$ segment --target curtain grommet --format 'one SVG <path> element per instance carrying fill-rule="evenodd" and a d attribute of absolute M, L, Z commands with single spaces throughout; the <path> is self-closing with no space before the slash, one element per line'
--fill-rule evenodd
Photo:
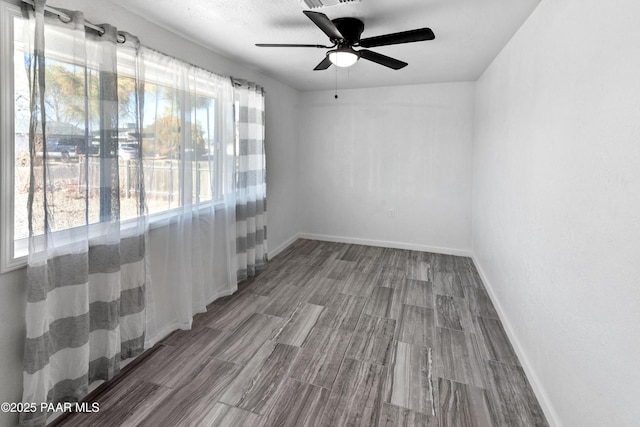
<path fill-rule="evenodd" d="M 62 22 L 66 24 L 71 23 L 73 19 L 70 17 L 66 15 L 62 14 L 58 14 L 58 19 Z M 65 19 L 66 17 L 66 21 Z"/>

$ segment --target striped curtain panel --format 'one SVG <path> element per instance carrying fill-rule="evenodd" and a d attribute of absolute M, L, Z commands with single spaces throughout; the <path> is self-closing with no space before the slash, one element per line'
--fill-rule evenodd
<path fill-rule="evenodd" d="M 120 37 L 114 28 L 107 25 L 103 36 L 86 32 L 82 12 L 65 12 L 72 18 L 69 23 L 44 13 L 45 0 L 35 0 L 35 11 L 28 5 L 24 11 L 30 18 L 25 33 L 24 57 L 30 85 L 31 109 L 30 133 L 29 248 L 27 275 L 26 338 L 24 358 L 24 402 L 40 404 L 78 401 L 88 393 L 89 385 L 96 380 L 108 380 L 120 371 L 120 361 L 143 352 L 145 333 L 145 232 L 142 177 L 129 175 L 128 179 L 139 183 L 134 200 L 128 200 L 130 217 L 125 228 L 121 221 L 118 150 L 119 120 L 126 120 L 133 134 L 141 135 L 139 125 L 140 107 L 136 57 L 139 45 L 135 37 L 127 36 L 125 45 L 116 41 Z M 54 156 L 48 124 L 52 117 L 84 135 L 85 153 L 95 144 L 97 152 L 64 163 Z M 21 414 L 21 425 L 36 426 L 46 425 L 47 411 Z M 118 81 L 119 61 L 127 61 L 128 81 Z M 99 188 L 88 186 L 90 174 L 99 175 Z M 74 197 L 67 197 L 69 191 L 74 191 Z"/>
<path fill-rule="evenodd" d="M 238 267 L 238 282 L 247 279 L 263 269 L 268 260 L 267 241 L 266 167 L 265 150 L 265 125 L 264 92 L 263 88 L 248 82 L 235 80 L 235 85 L 237 135 L 237 155 L 236 208 L 236 229 L 237 233 L 236 244 Z"/>

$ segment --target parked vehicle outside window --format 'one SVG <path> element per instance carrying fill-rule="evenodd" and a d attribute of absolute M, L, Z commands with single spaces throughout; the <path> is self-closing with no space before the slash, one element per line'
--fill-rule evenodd
<path fill-rule="evenodd" d="M 88 151 L 85 138 L 82 136 L 53 136 L 47 138 L 47 155 L 51 158 L 59 159 L 63 162 L 68 162 L 73 159 L 77 159 L 79 155 L 97 155 L 99 150 L 98 146 L 89 145 Z"/>
<path fill-rule="evenodd" d="M 135 159 L 139 158 L 139 151 L 137 145 L 127 144 L 120 144 L 118 151 L 118 155 L 120 159 L 126 160 Z"/>

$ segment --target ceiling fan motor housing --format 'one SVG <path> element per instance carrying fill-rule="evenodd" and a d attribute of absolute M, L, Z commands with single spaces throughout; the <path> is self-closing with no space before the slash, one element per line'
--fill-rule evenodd
<path fill-rule="evenodd" d="M 352 45 L 358 42 L 364 29 L 364 23 L 360 20 L 356 18 L 346 17 L 344 18 L 339 18 L 332 20 L 332 21 L 343 36 L 345 41 L 347 45 Z"/>
<path fill-rule="evenodd" d="M 300 0 L 303 5 L 311 9 L 321 8 L 323 7 L 334 6 L 347 3 L 359 2 L 362 0 Z"/>

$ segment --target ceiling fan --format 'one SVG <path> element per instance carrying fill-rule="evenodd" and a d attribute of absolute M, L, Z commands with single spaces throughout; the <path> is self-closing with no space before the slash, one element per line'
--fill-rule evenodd
<path fill-rule="evenodd" d="M 330 20 L 325 14 L 311 11 L 302 11 L 305 15 L 319 27 L 329 38 L 332 44 L 331 46 L 308 44 L 255 44 L 259 47 L 304 47 L 330 49 L 323 60 L 313 70 L 325 70 L 333 64 L 340 67 L 347 67 L 353 65 L 360 58 L 368 60 L 396 70 L 400 69 L 408 65 L 407 63 L 367 49 L 353 50 L 354 46 L 366 48 L 430 40 L 436 37 L 430 28 L 423 28 L 395 33 L 361 39 L 360 37 L 364 29 L 364 24 L 360 19 L 347 17 Z"/>

